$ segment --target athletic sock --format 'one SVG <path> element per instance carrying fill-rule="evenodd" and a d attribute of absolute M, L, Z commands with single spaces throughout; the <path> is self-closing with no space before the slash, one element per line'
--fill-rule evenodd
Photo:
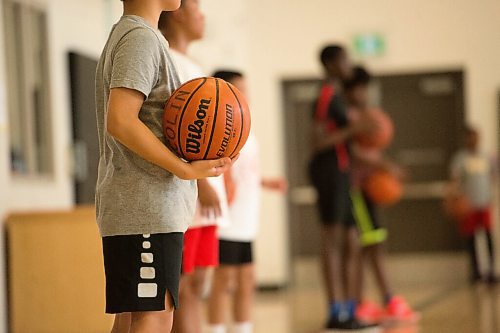
<path fill-rule="evenodd" d="M 225 324 L 211 324 L 207 326 L 209 327 L 208 328 L 207 333 L 227 333 L 227 328 Z"/>
<path fill-rule="evenodd" d="M 253 324 L 250 322 L 242 322 L 238 323 L 234 323 L 233 328 L 233 333 L 252 333 L 253 331 Z"/>
<path fill-rule="evenodd" d="M 345 311 L 346 311 L 349 320 L 355 318 L 356 308 L 356 301 L 354 300 L 349 300 L 344 302 Z"/>

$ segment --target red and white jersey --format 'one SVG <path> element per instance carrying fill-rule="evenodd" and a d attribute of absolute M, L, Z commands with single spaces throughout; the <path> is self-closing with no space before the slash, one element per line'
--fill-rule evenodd
<path fill-rule="evenodd" d="M 242 149 L 239 158 L 232 166 L 230 175 L 235 185 L 235 195 L 229 207 L 229 213 L 231 224 L 227 227 L 219 228 L 219 238 L 224 240 L 245 242 L 252 241 L 256 238 L 259 224 L 259 211 L 261 192 L 261 179 L 258 153 L 259 155 L 257 140 L 251 132 L 248 140 Z"/>

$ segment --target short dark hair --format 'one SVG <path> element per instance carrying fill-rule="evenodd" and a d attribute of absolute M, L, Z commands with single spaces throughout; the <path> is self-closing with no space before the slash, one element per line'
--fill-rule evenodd
<path fill-rule="evenodd" d="M 464 130 L 465 134 L 468 135 L 474 135 L 478 134 L 478 130 L 473 126 L 469 124 L 466 124 Z"/>
<path fill-rule="evenodd" d="M 230 82 L 237 78 L 242 78 L 244 74 L 238 71 L 223 69 L 219 69 L 214 72 L 212 76 L 216 78 L 219 78 L 224 80 L 228 82 Z"/>
<path fill-rule="evenodd" d="M 330 62 L 332 61 L 336 61 L 345 51 L 345 50 L 341 45 L 335 44 L 331 44 L 333 45 L 328 45 L 323 48 L 320 53 L 320 59 L 321 63 L 325 66 Z"/>
<path fill-rule="evenodd" d="M 344 86 L 345 90 L 350 90 L 360 86 L 367 86 L 370 82 L 372 78 L 371 74 L 362 66 L 357 65 L 359 66 L 357 66 L 353 68 L 352 77 L 344 82 Z"/>

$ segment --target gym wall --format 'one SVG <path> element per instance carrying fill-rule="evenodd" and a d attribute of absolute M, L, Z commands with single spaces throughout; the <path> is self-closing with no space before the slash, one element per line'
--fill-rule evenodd
<path fill-rule="evenodd" d="M 231 0 L 212 1 L 204 0 L 202 4 L 206 7 L 208 28 L 206 40 L 198 43 L 190 53 L 208 69 L 220 64 L 222 51 L 211 52 L 218 43 L 226 45 L 233 39 L 235 49 L 241 45 L 242 32 L 246 35 L 245 58 L 240 55 L 241 63 L 248 75 L 250 99 L 253 115 L 253 129 L 261 145 L 261 157 L 264 175 L 284 175 L 283 111 L 281 80 L 287 78 L 322 76 L 317 54 L 323 44 L 330 42 L 341 42 L 350 47 L 355 33 L 381 33 L 386 40 L 386 53 L 381 57 L 357 59 L 379 74 L 459 69 L 465 70 L 466 118 L 483 132 L 484 146 L 489 152 L 498 152 L 497 136 L 499 123 L 496 112 L 496 94 L 500 84 L 500 44 L 496 43 L 500 38 L 500 22 L 496 17 L 500 10 L 500 2 L 493 0 L 468 1 L 464 0 L 423 1 L 403 0 L 319 0 L 313 1 L 287 0 L 266 1 L 262 0 L 241 0 L 233 1 L 243 4 L 246 12 L 236 28 L 228 28 L 233 23 L 231 10 L 238 10 L 230 4 Z M 265 193 L 262 201 L 261 230 L 257 244 L 258 277 L 261 282 L 279 283 L 287 279 L 288 229 L 285 211 L 286 200 L 273 194 Z M 222 9 L 227 20 L 212 18 Z"/>
<path fill-rule="evenodd" d="M 318 49 L 326 42 L 339 41 L 349 45 L 355 33 L 376 32 L 384 36 L 387 46 L 384 57 L 360 59 L 377 73 L 384 73 L 453 68 L 464 68 L 466 76 L 466 97 L 467 119 L 483 130 L 485 147 L 490 151 L 497 151 L 498 120 L 496 110 L 496 93 L 500 85 L 500 43 L 500 22 L 496 17 L 500 9 L 498 0 L 449 0 L 416 2 L 412 0 L 320 0 L 312 1 L 286 0 L 265 1 L 261 0 L 201 0 L 207 16 L 207 40 L 196 44 L 191 53 L 208 71 L 224 64 L 242 69 L 248 74 L 250 98 L 253 114 L 253 128 L 260 142 L 263 175 L 284 175 L 283 135 L 281 79 L 322 75 L 317 60 Z M 109 32 L 110 25 L 119 17 L 121 3 L 117 0 L 22 0 L 47 8 L 49 24 L 53 135 L 55 171 L 53 177 L 42 179 L 15 179 L 11 177 L 8 166 L 7 127 L 2 115 L 6 112 L 5 100 L 4 53 L 0 51 L 0 216 L 11 210 L 66 208 L 72 205 L 72 177 L 70 167 L 70 100 L 66 56 L 68 51 L 74 50 L 97 58 Z M 261 234 L 257 243 L 258 276 L 261 283 L 277 285 L 286 281 L 288 270 L 288 229 L 285 211 L 286 199 L 273 194 L 265 194 L 263 198 Z M 2 45 L 3 27 L 0 23 L 0 50 Z M 0 311 L 0 333 L 2 328 L 4 311 Z M 222 12 L 224 17 L 214 17 Z"/>

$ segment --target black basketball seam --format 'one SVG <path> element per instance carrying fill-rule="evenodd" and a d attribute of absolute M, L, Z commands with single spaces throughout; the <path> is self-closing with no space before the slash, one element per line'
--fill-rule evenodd
<path fill-rule="evenodd" d="M 186 157 L 184 153 L 184 150 L 181 143 L 181 129 L 183 117 L 186 109 L 195 93 L 206 83 L 207 79 L 208 78 L 203 78 L 203 82 L 196 88 L 188 98 L 184 107 L 182 111 L 178 126 L 178 141 L 179 149 L 183 158 L 186 159 Z M 186 83 L 196 80 L 194 79 L 183 84 L 183 85 L 188 84 Z"/>
<path fill-rule="evenodd" d="M 241 119 L 241 128 L 239 138 L 237 144 L 229 156 L 232 158 L 234 153 L 238 147 L 241 141 L 242 136 L 244 131 L 243 132 L 244 126 L 244 119 L 243 110 L 241 106 L 241 104 L 236 94 L 229 83 L 227 81 L 226 83 L 227 85 L 235 97 L 237 101 L 238 105 L 240 109 Z"/>
<path fill-rule="evenodd" d="M 216 124 L 217 115 L 218 111 L 219 97 L 219 79 L 215 78 L 216 88 L 216 96 L 215 109 L 213 117 L 212 126 L 210 137 L 203 159 L 207 159 L 206 158 L 210 150 L 211 145 L 212 143 L 212 139 L 213 137 Z"/>

